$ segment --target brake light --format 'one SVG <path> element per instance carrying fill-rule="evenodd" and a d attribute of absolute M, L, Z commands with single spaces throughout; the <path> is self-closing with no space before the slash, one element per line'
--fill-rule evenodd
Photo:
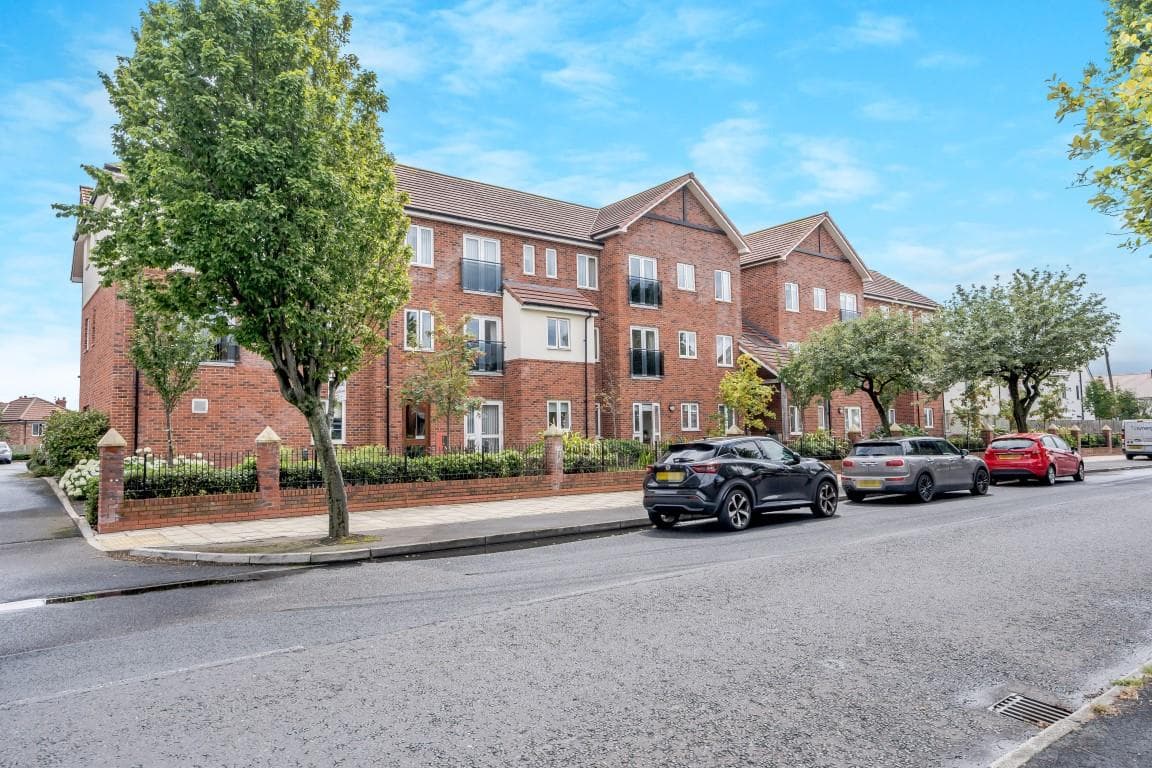
<path fill-rule="evenodd" d="M 855 462 L 850 459 L 843 459 L 842 466 L 846 468 L 855 467 Z"/>
<path fill-rule="evenodd" d="M 707 462 L 709 463 L 691 464 L 690 469 L 694 472 L 700 474 L 713 474 L 718 473 L 720 465 L 715 462 Z"/>
<path fill-rule="evenodd" d="M 895 459 L 889 459 L 885 461 L 885 466 L 892 467 L 901 467 L 905 466 L 905 461 L 901 458 L 897 458 Z"/>

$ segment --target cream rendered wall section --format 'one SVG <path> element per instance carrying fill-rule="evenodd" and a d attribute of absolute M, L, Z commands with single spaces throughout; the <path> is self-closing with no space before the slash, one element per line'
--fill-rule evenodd
<path fill-rule="evenodd" d="M 82 299 L 82 307 L 85 306 L 100 286 L 101 276 L 99 270 L 91 263 L 91 251 L 97 241 L 103 238 L 108 233 L 102 232 L 95 235 L 90 234 L 84 235 L 83 252 Z M 101 210 L 110 203 L 108 195 L 101 195 L 94 203 L 95 210 Z"/>
<path fill-rule="evenodd" d="M 589 362 L 596 361 L 593 337 L 593 330 L 596 320 L 595 316 L 586 321 L 588 313 L 575 310 L 520 305 L 506 290 L 504 294 L 505 359 L 529 359 L 581 363 L 585 362 L 585 325 L 587 325 L 588 341 L 587 353 Z M 569 319 L 571 349 L 565 350 L 547 348 L 547 321 L 549 317 Z"/>

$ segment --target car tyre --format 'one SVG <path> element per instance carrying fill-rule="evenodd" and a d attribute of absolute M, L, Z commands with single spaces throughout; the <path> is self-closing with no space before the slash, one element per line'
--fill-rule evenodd
<path fill-rule="evenodd" d="M 866 494 L 858 491 L 846 491 L 846 496 L 848 500 L 854 503 L 861 503 L 866 499 Z"/>
<path fill-rule="evenodd" d="M 752 513 L 752 506 L 751 499 L 747 491 L 741 487 L 736 487 L 729 490 L 725 495 L 721 503 L 718 516 L 721 526 L 728 531 L 740 531 L 746 529 L 751 521 Z"/>
<path fill-rule="evenodd" d="M 1083 462 L 1080 462 L 1076 472 L 1073 476 L 1073 480 L 1079 482 L 1083 482 L 1085 479 L 1085 466 Z"/>
<path fill-rule="evenodd" d="M 655 527 L 661 529 L 671 529 L 677 524 L 680 518 L 680 513 L 659 512 L 654 510 L 649 510 L 648 513 L 650 520 Z"/>
<path fill-rule="evenodd" d="M 921 502 L 926 503 L 931 501 L 936 496 L 936 487 L 933 479 L 931 475 L 927 473 L 923 473 L 916 479 L 915 494 L 916 498 Z"/>
<path fill-rule="evenodd" d="M 973 484 L 970 490 L 971 495 L 981 496 L 986 494 L 991 481 L 988 471 L 981 467 L 974 472 Z"/>
<path fill-rule="evenodd" d="M 1042 483 L 1047 486 L 1051 486 L 1056 483 L 1057 475 L 1055 466 L 1051 463 L 1047 469 L 1046 473 L 1042 479 Z"/>
<path fill-rule="evenodd" d="M 1126 453 L 1125 455 L 1125 459 L 1128 460 L 1133 460 L 1135 455 Z"/>
<path fill-rule="evenodd" d="M 810 507 L 812 514 L 817 517 L 830 517 L 836 514 L 838 503 L 838 489 L 834 481 L 826 479 L 819 483 L 814 499 Z"/>

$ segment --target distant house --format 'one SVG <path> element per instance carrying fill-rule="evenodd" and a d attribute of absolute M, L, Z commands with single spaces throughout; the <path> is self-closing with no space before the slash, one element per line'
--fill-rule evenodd
<path fill-rule="evenodd" d="M 46 422 L 49 416 L 56 411 L 66 409 L 66 400 L 62 398 L 51 401 L 35 396 L 23 396 L 8 403 L 0 403 L 0 423 L 6 430 L 8 434 L 7 442 L 13 445 L 35 447 L 40 444 Z"/>
<path fill-rule="evenodd" d="M 1114 374 L 1112 378 L 1116 389 L 1131 391 L 1142 404 L 1147 407 L 1152 407 L 1152 371 L 1139 373 L 1125 374 Z M 1096 377 L 1101 380 L 1106 382 L 1106 378 Z"/>

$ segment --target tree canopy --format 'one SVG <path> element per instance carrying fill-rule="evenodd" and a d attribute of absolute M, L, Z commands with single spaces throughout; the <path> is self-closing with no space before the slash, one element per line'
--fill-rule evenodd
<path fill-rule="evenodd" d="M 1093 207 L 1120 220 L 1130 236 L 1125 245 L 1135 250 L 1152 240 L 1152 0 L 1108 0 L 1107 29 L 1109 40 L 1108 64 L 1104 69 L 1089 63 L 1078 84 L 1073 86 L 1054 76 L 1048 97 L 1058 103 L 1056 115 L 1059 121 L 1070 115 L 1082 115 L 1084 121 L 1070 144 L 1069 158 L 1088 161 L 1103 156 L 1105 162 L 1083 169 L 1077 178 L 1079 184 L 1096 186 L 1097 192 L 1089 201 Z"/>
<path fill-rule="evenodd" d="M 719 394 L 721 403 L 735 411 L 746 429 L 762 429 L 765 425 L 763 418 L 772 418 L 775 414 L 770 410 L 775 388 L 765 383 L 759 374 L 759 366 L 753 358 L 746 354 L 741 354 L 736 360 L 736 369 L 725 374 L 719 385 Z"/>
<path fill-rule="evenodd" d="M 347 534 L 347 504 L 322 391 L 344 381 L 384 344 L 380 331 L 408 295 L 403 197 L 394 188 L 392 159 L 383 148 L 377 116 L 388 107 L 373 73 L 361 70 L 355 57 L 344 52 L 351 30 L 351 18 L 339 14 L 338 0 L 155 0 L 142 12 L 133 55 L 119 58 L 114 73 L 101 75 L 119 119 L 112 136 L 119 169 L 86 168 L 96 181 L 96 195 L 109 194 L 113 204 L 98 211 L 89 206 L 60 206 L 64 214 L 78 216 L 80 232 L 105 233 L 92 255 L 107 284 L 127 281 L 150 269 L 166 273 L 164 300 L 169 309 L 193 317 L 230 317 L 237 342 L 270 361 L 284 398 L 306 416 L 328 490 L 331 538 Z"/>
<path fill-rule="evenodd" d="M 405 379 L 402 389 L 402 399 L 409 403 L 428 403 L 434 411 L 445 419 L 445 438 L 451 448 L 451 427 L 452 421 L 479 407 L 484 400 L 470 395 L 473 379 L 470 373 L 482 353 L 475 340 L 462 329 L 458 330 L 448 323 L 441 312 L 433 308 L 433 349 L 416 354 L 418 369 Z M 419 349 L 419 340 L 413 327 L 405 330 L 411 347 Z M 462 319 L 462 325 L 467 325 L 468 317 Z"/>
<path fill-rule="evenodd" d="M 988 378 L 1007 387 L 1014 425 L 1020 432 L 1028 429 L 1027 418 L 1043 391 L 1044 384 L 1057 372 L 1078 370 L 1100 354 L 1114 339 L 1118 330 L 1118 316 L 1107 311 L 1103 296 L 1085 293 L 1086 276 L 1036 269 L 1026 272 L 1018 269 L 1007 282 L 997 277 L 992 286 L 958 286 L 939 317 L 937 341 L 940 383 Z"/>
<path fill-rule="evenodd" d="M 780 376 L 798 404 L 805 404 L 818 395 L 830 396 L 836 390 L 849 394 L 860 390 L 868 396 L 878 414 L 885 434 L 890 428 L 888 409 L 901 393 L 929 389 L 928 364 L 932 352 L 931 337 L 928 326 L 908 313 L 896 311 L 886 315 L 878 311 L 872 311 L 859 318 L 826 326 L 801 343 L 788 363 L 781 368 Z"/>

